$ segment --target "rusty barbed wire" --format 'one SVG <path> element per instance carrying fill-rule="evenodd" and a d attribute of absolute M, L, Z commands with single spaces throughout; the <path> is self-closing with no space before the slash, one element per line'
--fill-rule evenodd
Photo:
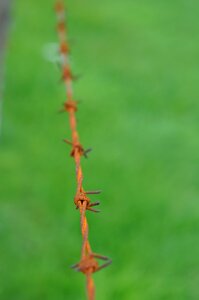
<path fill-rule="evenodd" d="M 77 78 L 72 73 L 70 64 L 69 55 L 70 49 L 68 39 L 67 28 L 65 20 L 65 9 L 63 0 L 57 0 L 56 3 L 55 8 L 57 16 L 57 28 L 59 39 L 59 49 L 61 57 L 62 79 L 66 87 L 66 99 L 61 110 L 63 112 L 67 112 L 69 116 L 69 120 L 72 136 L 72 141 L 65 139 L 64 141 L 71 146 L 72 149 L 70 155 L 74 158 L 76 169 L 76 175 L 77 187 L 74 202 L 76 207 L 80 212 L 80 219 L 82 238 L 83 242 L 82 243 L 81 259 L 79 263 L 75 264 L 72 268 L 86 275 L 86 284 L 88 299 L 93 300 L 95 299 L 95 288 L 92 274 L 108 266 L 111 262 L 111 260 L 105 256 L 97 254 L 92 251 L 88 237 L 88 224 L 86 216 L 86 210 L 89 210 L 93 212 L 100 212 L 95 207 L 99 205 L 99 201 L 91 202 L 88 195 L 98 194 L 102 191 L 85 191 L 83 187 L 83 174 L 81 164 L 81 156 L 87 156 L 91 149 L 84 149 L 80 142 L 79 135 L 77 130 L 76 113 L 78 109 L 78 102 L 74 100 L 73 95 L 72 82 Z M 98 260 L 105 261 L 100 266 Z"/>

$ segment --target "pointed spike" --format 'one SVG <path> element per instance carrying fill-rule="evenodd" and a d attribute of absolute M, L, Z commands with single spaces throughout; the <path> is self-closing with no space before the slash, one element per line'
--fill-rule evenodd
<path fill-rule="evenodd" d="M 87 207 L 87 210 L 97 213 L 100 213 L 102 211 L 94 209 L 90 207 Z"/>
<path fill-rule="evenodd" d="M 89 207 L 97 206 L 100 205 L 100 201 L 96 201 L 96 202 L 90 204 Z"/>
<path fill-rule="evenodd" d="M 97 270 L 95 271 L 97 272 L 109 266 L 112 262 L 112 260 L 107 261 L 109 262 L 102 264 L 104 265 L 99 266 Z"/>
<path fill-rule="evenodd" d="M 72 269 L 75 269 L 79 267 L 79 263 L 75 264 L 69 267 Z"/>
<path fill-rule="evenodd" d="M 101 255 L 96 253 L 91 254 L 93 255 L 93 257 L 106 261 L 107 261 L 111 260 L 106 256 Z"/>
<path fill-rule="evenodd" d="M 99 194 L 103 191 L 99 190 L 95 190 L 97 191 L 86 191 L 85 194 Z"/>
<path fill-rule="evenodd" d="M 66 139 L 63 139 L 64 142 L 70 145 L 72 145 L 74 144 L 70 141 Z"/>
<path fill-rule="evenodd" d="M 89 148 L 85 150 L 84 153 L 85 158 L 88 158 L 88 155 L 86 155 L 92 151 L 92 148 Z"/>

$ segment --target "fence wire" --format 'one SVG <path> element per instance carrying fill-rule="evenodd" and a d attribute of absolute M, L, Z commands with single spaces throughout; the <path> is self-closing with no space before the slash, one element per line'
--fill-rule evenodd
<path fill-rule="evenodd" d="M 82 246 L 80 262 L 71 267 L 76 270 L 83 273 L 86 277 L 86 285 L 88 300 L 95 300 L 95 288 L 92 274 L 108 266 L 112 262 L 109 258 L 93 252 L 88 237 L 88 224 L 86 216 L 86 211 L 89 210 L 93 212 L 100 212 L 95 208 L 100 204 L 99 201 L 92 203 L 88 195 L 99 194 L 101 191 L 85 191 L 83 187 L 83 174 L 81 164 L 81 160 L 82 156 L 87 157 L 88 152 L 92 149 L 85 149 L 80 142 L 79 133 L 78 135 L 77 126 L 76 113 L 78 109 L 78 102 L 73 99 L 73 86 L 72 84 L 76 77 L 72 74 L 69 57 L 70 50 L 69 46 L 68 35 L 65 12 L 64 1 L 62 0 L 58 0 L 56 3 L 55 8 L 57 16 L 57 28 L 59 39 L 59 48 L 61 59 L 62 79 L 66 88 L 66 100 L 61 110 L 68 113 L 72 137 L 71 141 L 66 139 L 64 141 L 71 146 L 71 151 L 70 155 L 74 158 L 76 169 L 76 175 L 77 187 L 74 202 L 76 207 L 80 212 L 80 219 L 82 238 Z M 98 263 L 101 259 L 102 264 Z"/>

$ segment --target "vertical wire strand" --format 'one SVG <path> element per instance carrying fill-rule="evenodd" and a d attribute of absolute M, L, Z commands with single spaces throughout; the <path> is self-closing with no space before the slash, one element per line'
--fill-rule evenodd
<path fill-rule="evenodd" d="M 65 20 L 66 17 L 64 4 L 64 0 L 57 0 L 56 3 L 55 8 L 57 16 L 57 28 L 59 40 L 59 48 L 61 60 L 62 77 L 66 90 L 66 99 L 63 110 L 68 113 L 71 132 L 72 142 L 65 140 L 65 141 L 72 146 L 71 156 L 74 158 L 76 171 L 76 176 L 77 188 L 75 198 L 75 203 L 76 207 L 80 212 L 80 220 L 82 239 L 82 245 L 81 258 L 80 262 L 72 267 L 86 275 L 86 287 L 88 300 L 95 300 L 95 288 L 94 281 L 92 277 L 93 273 L 109 265 L 112 262 L 106 257 L 93 253 L 88 238 L 88 232 L 89 232 L 86 214 L 86 209 L 96 212 L 98 211 L 92 208 L 100 203 L 99 202 L 91 203 L 87 195 L 83 188 L 83 174 L 81 164 L 81 157 L 86 153 L 81 144 L 80 143 L 79 135 L 77 129 L 77 122 L 76 118 L 77 104 L 73 97 L 73 82 L 74 78 L 72 74 L 69 56 L 70 46 L 69 48 L 68 32 Z M 104 265 L 99 266 L 97 259 L 105 260 Z M 88 192 L 88 194 L 98 194 L 98 191 Z"/>

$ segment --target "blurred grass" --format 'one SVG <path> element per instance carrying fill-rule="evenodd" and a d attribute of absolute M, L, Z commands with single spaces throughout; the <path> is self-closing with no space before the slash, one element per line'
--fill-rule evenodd
<path fill-rule="evenodd" d="M 101 204 L 102 214 L 94 215 L 89 213 L 90 238 L 94 251 L 113 257 L 113 266 L 95 276 L 97 288 L 97 299 L 198 300 L 199 296 L 198 284 L 199 280 L 199 206 L 198 202 L 199 180 L 198 100 L 199 88 L 198 57 L 199 3 L 195 1 L 166 0 L 84 1 L 69 1 L 69 22 L 72 45 L 72 60 L 74 72 L 82 74 L 82 78 L 75 86 L 75 97 L 81 101 L 78 117 L 82 143 L 94 149 L 88 160 L 83 162 L 85 178 L 84 185 L 86 189 L 102 188 Z M 13 5 L 11 30 L 6 57 L 6 83 L 3 132 L 1 137 L 0 162 L 1 173 L 0 188 L 1 201 L 0 220 L 0 275 L 0 298 L 5 300 L 60 299 L 85 299 L 83 276 L 70 270 L 69 266 L 78 261 L 80 256 L 81 239 L 79 227 L 79 216 L 74 209 L 73 200 L 75 186 L 73 161 L 69 158 L 69 150 L 61 139 L 70 137 L 67 117 L 56 113 L 64 100 L 64 87 L 59 83 L 60 75 L 56 67 L 44 59 L 43 50 L 48 43 L 57 41 L 52 1 L 18 0 Z"/>

